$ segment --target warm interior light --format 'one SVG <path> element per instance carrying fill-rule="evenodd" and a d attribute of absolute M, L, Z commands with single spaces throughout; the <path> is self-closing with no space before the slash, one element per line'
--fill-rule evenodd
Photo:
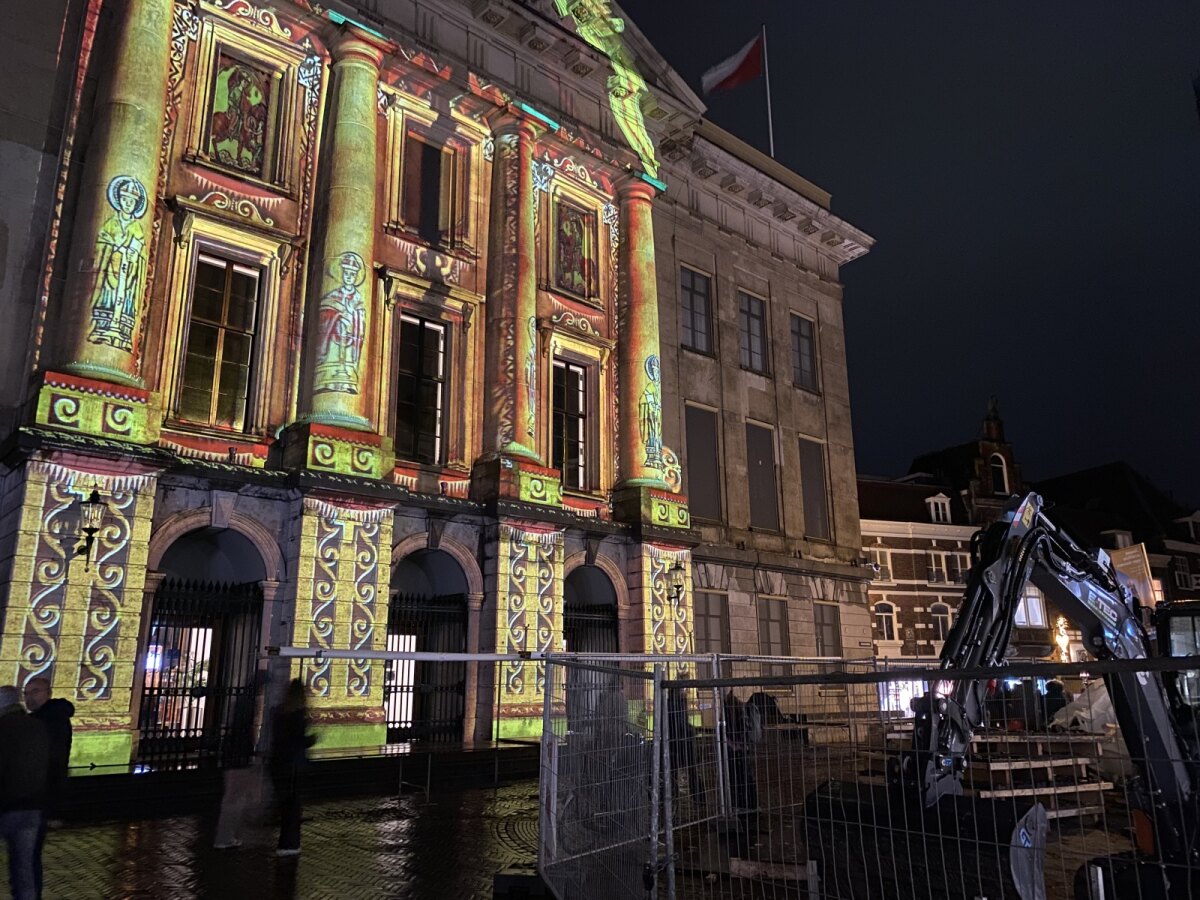
<path fill-rule="evenodd" d="M 106 506 L 100 498 L 98 490 L 93 489 L 88 500 L 80 502 L 81 516 L 80 531 L 87 536 L 93 536 L 100 530 Z"/>

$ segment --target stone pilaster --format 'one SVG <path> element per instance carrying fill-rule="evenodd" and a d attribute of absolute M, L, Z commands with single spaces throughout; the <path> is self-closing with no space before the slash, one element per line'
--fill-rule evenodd
<path fill-rule="evenodd" d="M 119 6 L 121 18 L 117 43 L 107 60 L 110 68 L 97 97 L 95 126 L 87 149 L 87 159 L 75 214 L 61 335 L 49 363 L 77 376 L 141 388 L 142 344 L 146 314 L 147 280 L 156 208 L 173 7 L 171 0 L 128 0 Z"/>
<path fill-rule="evenodd" d="M 464 689 L 464 740 L 471 741 L 476 739 L 476 724 L 478 712 L 477 708 L 479 691 L 479 670 L 481 662 L 467 662 Z M 467 639 L 466 646 L 467 652 L 478 652 L 480 648 L 480 623 L 484 594 L 474 593 L 467 596 Z"/>
<path fill-rule="evenodd" d="M 694 639 L 692 609 L 692 564 L 690 550 L 646 542 L 637 546 L 637 554 L 629 568 L 630 624 L 632 643 L 629 651 L 653 654 L 686 654 L 694 651 Z M 677 596 L 671 589 L 670 569 L 678 562 L 683 563 L 685 572 L 683 593 Z"/>
<path fill-rule="evenodd" d="M 386 645 L 387 594 L 393 513 L 390 508 L 364 509 L 341 506 L 331 500 L 305 497 L 301 513 L 301 540 L 297 571 L 297 596 L 293 620 L 292 645 L 320 649 L 382 650 Z M 385 743 L 386 729 L 383 713 L 383 686 L 384 664 L 379 660 L 310 658 L 294 662 L 292 676 L 301 678 L 309 690 L 311 714 L 323 748 L 376 746 Z"/>
<path fill-rule="evenodd" d="M 502 653 L 562 651 L 563 532 L 535 528 L 524 522 L 502 522 L 497 529 L 495 594 L 497 598 L 496 651 Z M 499 665 L 499 728 L 501 736 L 526 736 L 540 733 L 543 691 L 545 687 L 546 668 L 543 662 L 517 660 Z"/>
<path fill-rule="evenodd" d="M 23 685 L 36 676 L 50 678 L 55 696 L 69 699 L 76 706 L 72 765 L 120 766 L 129 763 L 134 726 L 130 714 L 143 612 L 147 556 L 157 477 L 155 473 L 116 470 L 111 462 L 97 459 L 93 470 L 84 469 L 77 457 L 70 466 L 34 459 L 12 474 L 9 490 L 18 492 L 19 510 L 7 549 L 9 579 L 0 646 L 0 683 Z M 78 539 L 70 522 L 77 516 L 78 502 L 95 490 L 107 507 L 103 524 L 87 557 L 75 554 Z"/>
<path fill-rule="evenodd" d="M 486 364 L 490 379 L 490 391 L 484 413 L 484 452 L 489 457 L 508 455 L 538 462 L 537 445 L 538 421 L 536 329 L 536 238 L 532 162 L 535 133 L 532 123 L 515 116 L 507 116 L 494 125 L 494 147 L 487 283 L 487 341 Z"/>

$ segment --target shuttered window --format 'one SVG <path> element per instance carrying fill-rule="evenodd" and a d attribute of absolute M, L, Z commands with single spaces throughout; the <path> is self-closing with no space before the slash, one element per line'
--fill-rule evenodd
<path fill-rule="evenodd" d="M 747 421 L 746 428 L 747 462 L 750 509 L 750 526 L 777 532 L 780 528 L 778 493 L 775 466 L 774 437 L 773 430 Z"/>
<path fill-rule="evenodd" d="M 799 442 L 802 494 L 806 537 L 822 540 L 830 540 L 831 534 L 824 447 L 821 443 L 801 438 Z"/>
<path fill-rule="evenodd" d="M 690 513 L 695 518 L 717 521 L 721 519 L 720 461 L 717 428 L 718 420 L 716 412 L 692 406 L 685 406 L 685 418 L 687 457 L 687 489 Z"/>

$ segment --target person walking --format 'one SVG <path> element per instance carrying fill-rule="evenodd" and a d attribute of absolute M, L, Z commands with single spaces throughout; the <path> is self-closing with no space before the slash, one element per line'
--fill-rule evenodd
<path fill-rule="evenodd" d="M 35 881 L 38 897 L 42 893 L 43 877 L 41 859 L 48 828 L 51 821 L 60 817 L 68 774 L 73 735 L 71 720 L 75 711 L 73 704 L 65 699 L 52 697 L 52 686 L 50 680 L 44 677 L 35 677 L 27 682 L 24 692 L 25 704 L 28 711 L 44 725 L 49 742 L 49 765 L 46 789 L 46 801 L 38 833 L 37 850 L 35 856 Z"/>
<path fill-rule="evenodd" d="M 306 705 L 306 690 L 301 679 L 294 679 L 288 685 L 282 703 L 274 715 L 271 750 L 271 774 L 281 818 L 277 856 L 297 856 L 300 851 L 303 777 L 307 764 L 307 751 L 316 741 L 315 736 L 308 733 L 308 721 Z"/>
<path fill-rule="evenodd" d="M 38 855 L 38 839 L 50 766 L 50 742 L 43 724 L 27 713 L 21 704 L 21 692 L 14 686 L 2 686 L 0 690 L 0 836 L 5 840 L 8 849 L 10 886 L 14 900 L 38 900 L 40 892 L 35 879 L 35 870 L 41 867 Z"/>

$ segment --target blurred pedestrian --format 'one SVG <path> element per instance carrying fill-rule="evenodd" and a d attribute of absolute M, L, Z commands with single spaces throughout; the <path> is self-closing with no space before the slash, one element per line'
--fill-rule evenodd
<path fill-rule="evenodd" d="M 43 724 L 27 713 L 21 704 L 21 692 L 14 686 L 0 687 L 0 836 L 5 840 L 8 849 L 10 886 L 14 900 L 39 900 L 35 872 L 40 866 L 38 840 L 50 766 L 50 742 Z"/>
<path fill-rule="evenodd" d="M 232 709 L 231 724 L 222 738 L 219 749 L 220 763 L 223 770 L 224 788 L 214 841 L 214 849 L 232 849 L 242 846 L 241 831 L 248 812 L 261 798 L 261 766 L 256 763 L 254 752 L 254 723 L 257 692 L 252 688 L 245 688 L 236 696 Z"/>
<path fill-rule="evenodd" d="M 280 814 L 280 832 L 277 856 L 297 856 L 300 851 L 303 782 L 307 763 L 307 751 L 316 741 L 315 736 L 308 733 L 307 699 L 304 684 L 300 679 L 294 679 L 288 685 L 283 700 L 275 714 L 272 729 L 271 774 Z"/>
<path fill-rule="evenodd" d="M 76 710 L 69 700 L 52 697 L 52 684 L 46 677 L 34 677 L 26 683 L 24 691 L 25 703 L 29 712 L 44 725 L 49 742 L 49 764 L 46 789 L 46 800 L 41 819 L 35 856 L 35 881 L 37 896 L 41 897 L 43 881 L 42 853 L 49 824 L 61 815 L 62 800 L 67 782 L 73 735 L 71 720 Z"/>

